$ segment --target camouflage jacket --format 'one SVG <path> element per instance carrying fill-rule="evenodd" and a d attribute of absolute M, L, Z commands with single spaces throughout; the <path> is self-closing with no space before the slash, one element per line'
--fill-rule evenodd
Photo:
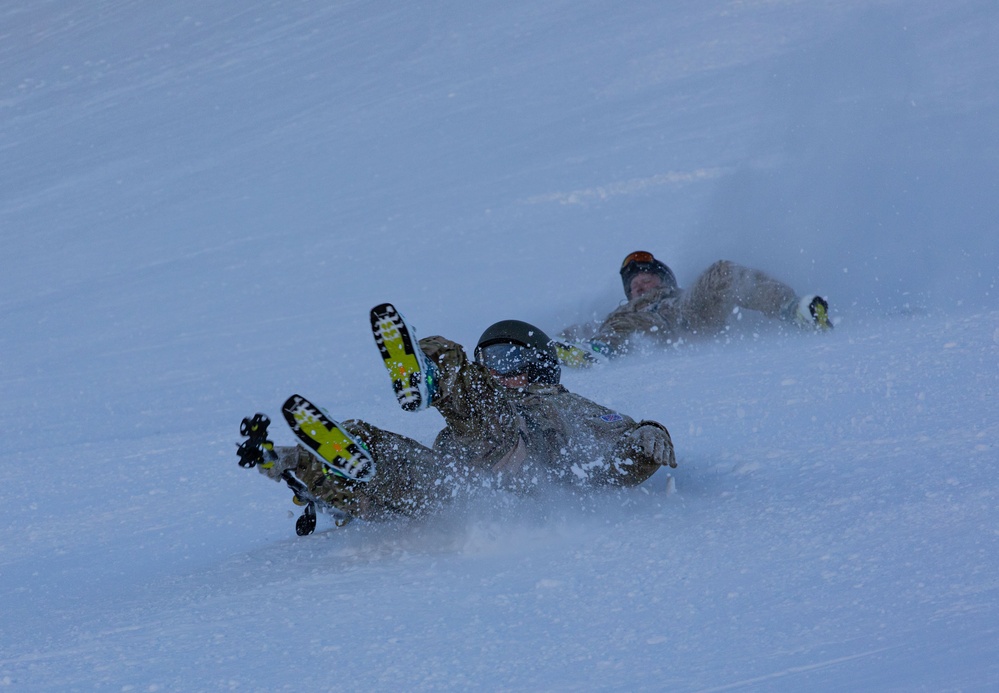
<path fill-rule="evenodd" d="M 421 348 L 442 369 L 441 392 L 434 404 L 449 425 L 437 436 L 434 450 L 482 470 L 495 473 L 505 485 L 531 484 L 537 481 L 536 476 L 564 482 L 580 482 L 594 484 L 637 485 L 652 475 L 659 466 L 632 449 L 629 435 L 643 424 L 667 430 L 657 422 L 635 420 L 570 392 L 561 385 L 534 384 L 520 389 L 506 389 L 483 367 L 469 360 L 460 346 L 441 337 L 432 337 L 420 341 Z"/>

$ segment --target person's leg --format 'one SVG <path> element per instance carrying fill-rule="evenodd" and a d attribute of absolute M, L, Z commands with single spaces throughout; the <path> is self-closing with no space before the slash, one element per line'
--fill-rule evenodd
<path fill-rule="evenodd" d="M 687 328 L 694 332 L 713 333 L 721 331 L 736 307 L 758 311 L 769 317 L 780 318 L 784 308 L 797 297 L 792 288 L 761 271 L 723 260 L 713 264 L 700 275 L 681 300 L 681 312 Z"/>
<path fill-rule="evenodd" d="M 384 430 L 359 420 L 342 421 L 342 427 L 365 446 L 375 461 L 377 471 L 371 481 L 363 484 L 354 483 L 352 488 L 366 516 L 379 516 L 393 513 L 411 516 L 422 516 L 439 510 L 464 488 L 463 482 L 467 471 L 453 459 L 402 435 Z"/>
<path fill-rule="evenodd" d="M 375 463 L 375 474 L 369 482 L 358 481 L 327 472 L 322 462 L 300 445 L 275 447 L 278 459 L 268 476 L 280 481 L 283 470 L 291 470 L 315 497 L 357 518 L 376 519 L 397 515 L 418 516 L 439 509 L 445 500 L 453 496 L 451 479 L 454 475 L 447 459 L 425 446 L 404 436 L 383 430 L 362 421 L 351 420 L 340 423 L 342 427 L 368 450 Z"/>
<path fill-rule="evenodd" d="M 351 480 L 327 475 L 321 461 L 303 447 L 299 446 L 277 446 L 273 449 L 279 458 L 271 468 L 260 470 L 276 481 L 282 481 L 284 472 L 289 471 L 306 486 L 311 494 L 326 503 L 354 517 L 362 517 L 362 508 L 355 493 L 355 488 L 364 484 Z"/>

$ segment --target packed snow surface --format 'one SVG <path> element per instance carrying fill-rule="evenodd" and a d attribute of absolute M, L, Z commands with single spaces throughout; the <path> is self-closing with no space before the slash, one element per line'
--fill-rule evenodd
<path fill-rule="evenodd" d="M 992 0 L 711 0 L 619 3 L 518 0 L 490 3 L 34 0 L 0 6 L 0 416 L 6 453 L 0 463 L 0 685 L 17 691 L 842 690 L 992 691 L 999 685 L 999 6 Z M 438 413 L 399 410 L 368 330 L 368 309 L 391 300 L 424 335 L 443 334 L 470 347 L 490 322 L 519 317 L 552 332 L 606 314 L 623 299 L 617 266 L 632 249 L 654 251 L 686 285 L 716 258 L 750 264 L 830 301 L 836 328 L 829 334 L 787 334 L 749 313 L 735 314 L 724 338 L 563 373 L 566 387 L 618 411 L 670 427 L 680 466 L 631 490 L 518 498 L 496 494 L 421 522 L 356 523 L 297 538 L 290 492 L 235 463 L 240 419 L 259 410 L 271 415 L 276 443 L 292 444 L 277 410 L 296 391 L 342 418 L 358 417 L 429 444 L 443 423 Z"/>

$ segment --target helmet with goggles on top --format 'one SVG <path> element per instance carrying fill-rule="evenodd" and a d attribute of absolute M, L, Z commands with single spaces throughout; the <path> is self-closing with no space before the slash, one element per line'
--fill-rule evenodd
<path fill-rule="evenodd" d="M 475 349 L 475 360 L 501 377 L 512 377 L 523 374 L 527 374 L 529 382 L 554 385 L 559 383 L 561 371 L 554 345 L 549 336 L 540 329 L 528 323 L 517 320 L 503 320 L 492 325 L 485 330 L 479 339 Z"/>
<path fill-rule="evenodd" d="M 635 276 L 641 273 L 648 273 L 659 277 L 661 283 L 659 290 L 667 289 L 669 294 L 677 291 L 678 285 L 675 275 L 666 264 L 656 259 L 651 253 L 644 251 L 636 251 L 628 255 L 624 260 L 620 270 L 626 298 L 630 301 L 632 297 L 632 282 Z"/>

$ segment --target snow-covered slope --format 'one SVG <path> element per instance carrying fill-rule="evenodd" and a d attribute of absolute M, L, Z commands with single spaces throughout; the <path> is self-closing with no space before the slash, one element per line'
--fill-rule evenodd
<path fill-rule="evenodd" d="M 144 2 L 40 0 L 0 7 L 0 411 L 6 452 L 0 466 L 0 684 L 16 690 L 990 690 L 999 685 L 999 480 L 999 310 L 996 305 L 999 154 L 999 8 L 987 1 L 695 2 L 396 3 Z M 360 417 L 429 443 L 442 421 L 398 410 L 367 330 L 367 309 L 384 300 L 396 302 L 423 334 L 442 333 L 470 345 L 491 321 L 518 316 L 551 331 L 608 311 L 620 301 L 619 259 L 638 247 L 656 252 L 687 282 L 720 256 L 764 268 L 800 289 L 829 295 L 839 325 L 831 336 L 783 336 L 745 315 L 727 340 L 564 374 L 568 388 L 637 417 L 662 420 L 674 435 L 681 467 L 629 492 L 490 502 L 420 523 L 352 525 L 297 538 L 289 492 L 234 464 L 239 420 L 299 390 L 340 417 Z"/>

